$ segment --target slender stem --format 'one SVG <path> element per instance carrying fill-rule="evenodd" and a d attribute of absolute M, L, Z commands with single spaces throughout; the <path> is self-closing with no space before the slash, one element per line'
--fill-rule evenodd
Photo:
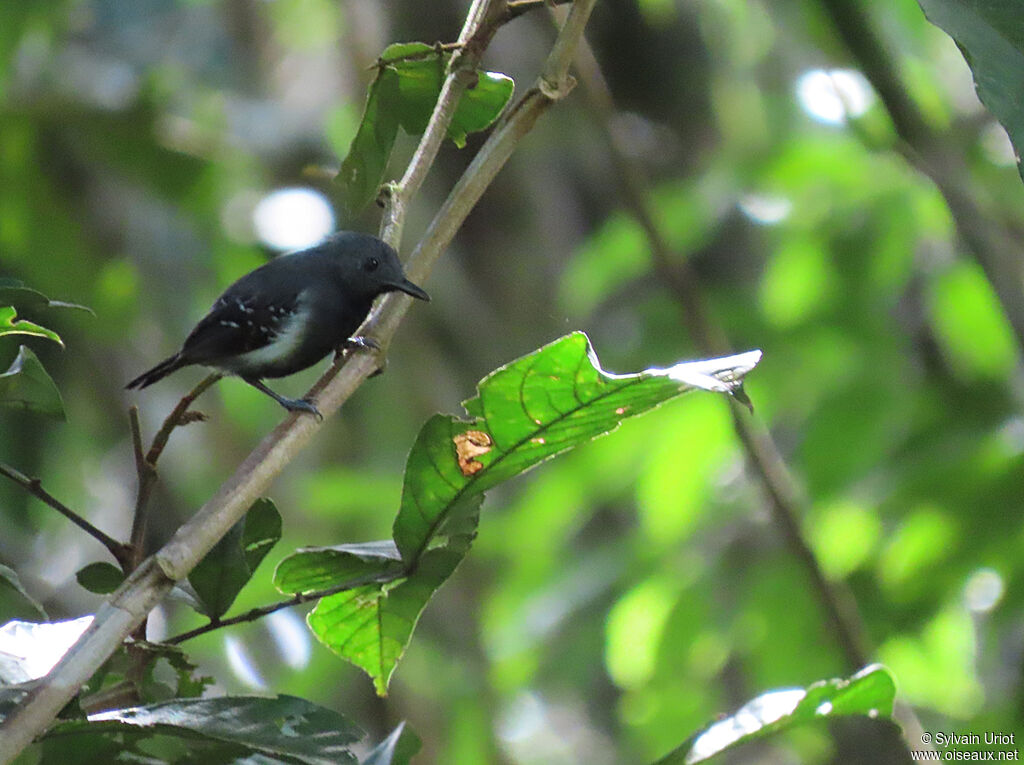
<path fill-rule="evenodd" d="M 630 157 L 624 138 L 611 127 L 614 105 L 610 90 L 590 47 L 584 42 L 578 51 L 577 68 L 592 107 L 605 131 L 626 204 L 644 231 L 652 253 L 652 264 L 661 281 L 672 291 L 686 318 L 686 326 L 696 346 L 707 356 L 728 353 L 731 347 L 724 331 L 708 313 L 700 281 L 685 258 L 675 257 L 660 227 L 656 224 L 648 199 L 649 182 L 641 168 Z M 839 592 L 840 586 L 829 581 L 804 537 L 798 519 L 805 513 L 801 494 L 769 432 L 733 405 L 731 409 L 736 432 L 767 498 L 775 523 L 791 552 L 803 566 L 822 605 L 827 621 L 850 669 L 855 671 L 868 663 L 863 626 L 852 599 Z"/>
<path fill-rule="evenodd" d="M 164 640 L 166 644 L 176 645 L 209 632 L 236 624 L 255 621 L 280 610 L 316 600 L 373 583 L 386 583 L 405 576 L 405 571 L 384 576 L 378 575 L 357 578 L 332 587 L 306 593 L 299 593 L 290 598 L 263 606 L 257 607 L 231 618 L 212 620 L 206 624 Z"/>
<path fill-rule="evenodd" d="M 137 494 L 129 545 L 131 553 L 130 570 L 134 570 L 145 557 L 145 543 L 148 521 L 147 505 L 152 486 L 156 478 L 155 467 L 147 460 L 144 450 L 137 406 L 132 406 L 129 410 L 129 418 L 137 475 Z"/>
<path fill-rule="evenodd" d="M 98 612 L 92 625 L 56 666 L 0 725 L 0 763 L 7 763 L 36 737 L 143 618 L 231 527 L 322 426 L 313 418 L 292 413 L 256 447 L 222 486 L 157 554 L 143 562 Z M 424 239 L 409 258 L 410 277 L 425 278 L 477 199 L 511 153 L 513 147 L 552 102 L 568 92 L 567 77 L 549 69 L 553 60 L 548 59 L 545 82 L 524 96 L 516 110 L 490 136 L 431 223 L 429 241 Z M 343 367 L 333 366 L 317 385 L 318 407 L 327 419 L 377 369 L 377 361 L 368 354 L 356 354 L 348 358 Z M 365 325 L 380 329 L 373 337 L 380 342 L 390 338 L 408 309 L 411 297 L 388 295 Z M 578 44 L 584 22 L 597 0 L 576 0 L 558 39 L 572 35 Z M 486 180 L 469 177 L 473 173 L 484 173 Z M 563 83 L 563 89 L 552 89 L 549 83 Z"/>
<path fill-rule="evenodd" d="M 836 31 L 877 93 L 904 145 L 901 150 L 908 162 L 932 180 L 944 198 L 959 235 L 984 271 L 1014 332 L 1020 350 L 1024 352 L 1024 293 L 1019 256 L 1021 245 L 1020 238 L 1006 222 L 994 219 L 979 201 L 984 198 L 981 187 L 973 179 L 962 153 L 951 135 L 939 132 L 932 127 L 902 84 L 891 56 L 876 31 L 867 7 L 856 0 L 820 0 Z"/>
<path fill-rule="evenodd" d="M 102 544 L 123 569 L 128 565 L 130 551 L 128 546 L 114 539 L 59 501 L 43 488 L 40 480 L 28 477 L 4 463 L 0 463 L 0 473 L 58 512 Z"/>
<path fill-rule="evenodd" d="M 505 0 L 475 0 L 470 8 L 456 44 L 457 50 L 449 62 L 448 71 L 427 127 L 401 180 L 385 188 L 385 212 L 381 225 L 381 238 L 399 250 L 408 203 L 418 191 L 437 155 L 463 93 L 475 79 L 475 70 L 505 11 Z"/>
<path fill-rule="evenodd" d="M 146 461 L 152 465 L 155 465 L 167 443 L 174 429 L 188 420 L 187 414 L 192 403 L 205 391 L 223 376 L 218 373 L 212 373 L 202 380 L 187 394 L 183 397 L 167 417 L 161 427 L 155 435 L 151 446 L 146 456 Z"/>

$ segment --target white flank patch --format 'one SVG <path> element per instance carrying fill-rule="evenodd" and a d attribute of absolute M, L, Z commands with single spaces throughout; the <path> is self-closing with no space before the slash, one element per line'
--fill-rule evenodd
<path fill-rule="evenodd" d="M 300 297 L 296 311 L 282 323 L 271 342 L 262 347 L 235 357 L 230 363 L 229 371 L 236 372 L 273 363 L 281 359 L 286 359 L 292 355 L 302 342 L 309 327 L 308 322 L 311 310 Z"/>

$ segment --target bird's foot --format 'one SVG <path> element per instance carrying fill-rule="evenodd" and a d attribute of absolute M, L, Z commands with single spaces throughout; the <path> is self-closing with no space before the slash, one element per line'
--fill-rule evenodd
<path fill-rule="evenodd" d="M 371 337 L 359 336 L 354 336 L 345 340 L 339 348 L 337 352 L 341 355 L 347 355 L 353 352 L 361 350 L 367 351 L 380 352 L 381 348 L 380 343 Z M 383 373 L 386 362 L 383 356 L 379 355 L 377 358 L 378 362 L 378 367 L 369 377 L 374 377 Z"/>
<path fill-rule="evenodd" d="M 318 421 L 323 421 L 323 416 L 318 409 L 312 402 L 305 398 L 299 399 L 289 399 L 282 397 L 279 401 L 284 408 L 290 412 L 302 412 L 310 414 L 316 417 Z"/>
<path fill-rule="evenodd" d="M 365 350 L 380 351 L 381 347 L 378 341 L 370 337 L 358 336 L 354 336 L 347 339 L 342 343 L 341 350 L 348 352 L 360 350 Z"/>
<path fill-rule="evenodd" d="M 323 416 L 312 402 L 305 398 L 297 399 L 287 398 L 275 392 L 268 387 L 260 380 L 256 378 L 243 377 L 242 379 L 251 386 L 271 397 L 287 410 L 290 412 L 303 412 L 314 415 L 318 420 L 323 421 Z"/>

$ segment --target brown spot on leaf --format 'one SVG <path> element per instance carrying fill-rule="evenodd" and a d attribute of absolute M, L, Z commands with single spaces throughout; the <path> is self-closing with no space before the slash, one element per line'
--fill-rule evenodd
<path fill-rule="evenodd" d="M 464 476 L 472 476 L 485 466 L 476 458 L 489 452 L 493 445 L 493 441 L 489 434 L 483 431 L 471 430 L 453 437 L 458 465 Z"/>

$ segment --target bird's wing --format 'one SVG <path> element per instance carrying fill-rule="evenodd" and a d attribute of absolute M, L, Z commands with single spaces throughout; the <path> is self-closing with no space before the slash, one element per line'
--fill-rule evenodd
<path fill-rule="evenodd" d="M 265 297 L 255 295 L 235 294 L 229 291 L 216 301 L 207 315 L 197 324 L 184 343 L 182 354 L 191 363 L 213 363 L 232 358 L 264 348 L 274 343 L 281 332 L 285 331 L 301 307 L 301 291 L 275 294 L 272 302 Z"/>

